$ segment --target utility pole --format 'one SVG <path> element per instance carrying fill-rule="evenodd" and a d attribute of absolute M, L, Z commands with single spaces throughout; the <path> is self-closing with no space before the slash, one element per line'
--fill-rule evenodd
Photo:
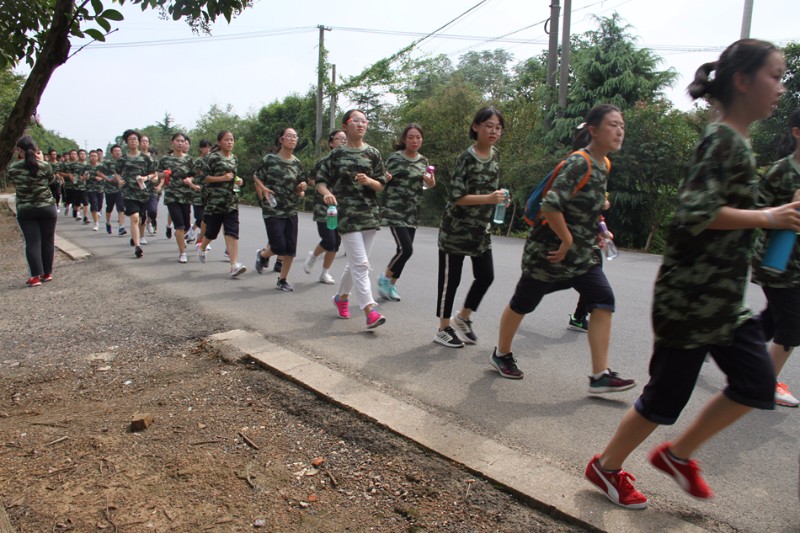
<path fill-rule="evenodd" d="M 324 31 L 332 31 L 332 28 L 318 25 L 319 33 L 319 48 L 318 71 L 317 96 L 316 101 L 316 112 L 315 153 L 318 158 L 321 154 L 321 148 L 320 144 L 323 122 L 322 118 L 323 110 L 323 87 L 325 71 L 324 62 L 325 55 L 324 40 Z"/>
<path fill-rule="evenodd" d="M 564 0 L 564 7 L 562 37 L 562 44 L 559 87 L 558 106 L 562 111 L 566 108 L 567 102 L 567 95 L 569 79 L 569 65 L 571 22 L 571 0 Z"/>
<path fill-rule="evenodd" d="M 550 89 L 547 104 L 548 110 L 552 104 L 552 95 L 555 90 L 556 82 L 557 59 L 558 51 L 558 41 L 559 15 L 560 7 L 559 0 L 551 0 L 550 9 L 551 7 L 551 15 L 549 21 L 549 28 L 547 21 L 545 24 L 550 36 L 547 67 L 547 84 Z M 548 130 L 552 125 L 552 121 L 548 118 L 545 125 Z"/>
<path fill-rule="evenodd" d="M 330 105 L 329 131 L 335 129 L 336 115 L 337 96 L 335 87 L 336 79 L 336 65 L 332 65 L 331 82 Z"/>
<path fill-rule="evenodd" d="M 740 39 L 745 39 L 750 37 L 750 33 L 752 16 L 753 6 L 754 0 L 745 0 L 741 30 Z"/>

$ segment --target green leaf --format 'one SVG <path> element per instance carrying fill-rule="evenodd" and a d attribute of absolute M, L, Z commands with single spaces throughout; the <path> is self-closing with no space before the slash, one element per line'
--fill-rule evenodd
<path fill-rule="evenodd" d="M 111 24 L 106 19 L 101 17 L 97 17 L 95 22 L 105 30 L 105 32 L 109 32 L 111 29 Z"/>
<path fill-rule="evenodd" d="M 85 34 L 96 40 L 96 41 L 103 42 L 105 41 L 105 35 L 100 31 L 94 28 L 92 28 L 85 30 Z"/>
<path fill-rule="evenodd" d="M 122 21 L 124 17 L 119 11 L 112 9 L 107 9 L 100 15 L 102 18 L 114 21 Z"/>
<path fill-rule="evenodd" d="M 95 12 L 95 14 L 100 14 L 103 10 L 103 5 L 102 0 L 91 0 L 91 3 L 93 8 Z"/>

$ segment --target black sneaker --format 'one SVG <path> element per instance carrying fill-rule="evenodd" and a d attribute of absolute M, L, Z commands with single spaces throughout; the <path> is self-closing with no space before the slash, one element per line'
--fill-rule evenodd
<path fill-rule="evenodd" d="M 167 239 L 170 239 L 172 236 L 172 227 L 168 225 L 165 232 Z"/>
<path fill-rule="evenodd" d="M 278 258 L 275 263 L 273 270 L 275 272 L 280 273 L 282 269 L 282 260 L 279 258 Z"/>
<path fill-rule="evenodd" d="M 606 373 L 599 378 L 595 379 L 590 376 L 589 392 L 593 394 L 598 394 L 624 391 L 633 388 L 636 384 L 634 379 L 626 379 L 619 377 L 619 374 L 608 369 Z"/>
<path fill-rule="evenodd" d="M 135 246 L 135 244 L 133 238 L 130 238 L 129 242 L 131 247 Z"/>
<path fill-rule="evenodd" d="M 585 316 L 581 318 L 575 315 L 570 314 L 569 317 L 567 329 L 575 331 L 584 332 L 588 332 L 588 318 Z"/>
<path fill-rule="evenodd" d="M 135 246 L 135 257 L 137 258 L 141 258 L 143 255 L 143 251 L 141 247 L 139 246 Z"/>
<path fill-rule="evenodd" d="M 447 347 L 456 348 L 463 348 L 464 344 L 456 334 L 452 327 L 448 326 L 442 330 L 437 331 L 433 341 Z"/>
<path fill-rule="evenodd" d="M 107 234 L 112 234 L 112 228 L 111 224 L 106 223 L 105 225 Z"/>
<path fill-rule="evenodd" d="M 269 258 L 263 258 L 261 255 L 262 250 L 261 249 L 257 251 L 255 266 L 256 271 L 259 275 L 263 274 L 263 270 L 268 267 L 269 263 Z"/>
<path fill-rule="evenodd" d="M 477 344 L 477 338 L 472 327 L 472 321 L 468 319 L 464 319 L 457 315 L 453 320 L 454 323 L 461 335 L 460 335 L 464 342 L 468 344 Z"/>
<path fill-rule="evenodd" d="M 495 348 L 491 357 L 490 358 L 490 365 L 497 370 L 502 377 L 510 379 L 523 379 L 524 373 L 517 367 L 515 357 L 514 359 L 512 352 L 506 355 L 501 357 L 497 355 L 497 349 Z"/>
<path fill-rule="evenodd" d="M 283 291 L 287 292 L 291 292 L 294 290 L 293 285 L 288 282 L 285 278 L 279 278 L 277 282 L 276 288 Z"/>

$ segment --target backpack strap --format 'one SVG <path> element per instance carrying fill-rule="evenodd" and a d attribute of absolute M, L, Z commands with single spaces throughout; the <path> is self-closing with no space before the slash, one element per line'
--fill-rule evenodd
<path fill-rule="evenodd" d="M 581 188 L 582 189 L 588 182 L 590 178 L 592 170 L 592 165 L 591 160 L 589 156 L 584 149 L 574 151 L 571 155 L 578 154 L 582 156 L 585 160 L 587 164 L 587 170 L 585 175 L 573 190 L 572 194 L 573 198 Z M 611 164 L 606 157 L 607 165 Z"/>

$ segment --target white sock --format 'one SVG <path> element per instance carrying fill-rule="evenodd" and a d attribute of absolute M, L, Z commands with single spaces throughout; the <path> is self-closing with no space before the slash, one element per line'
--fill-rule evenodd
<path fill-rule="evenodd" d="M 609 369 L 607 369 L 592 375 L 591 377 L 594 379 L 598 379 L 604 375 L 609 373 L 608 370 Z"/>

